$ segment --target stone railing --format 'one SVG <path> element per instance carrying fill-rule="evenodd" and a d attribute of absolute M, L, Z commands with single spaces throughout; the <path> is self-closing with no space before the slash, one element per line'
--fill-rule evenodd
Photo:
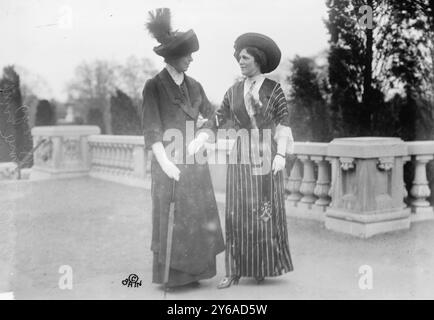
<path fill-rule="evenodd" d="M 144 141 L 143 137 L 137 136 L 94 135 L 89 137 L 89 151 L 91 155 L 90 170 L 89 174 L 93 177 L 114 181 L 136 186 L 150 186 L 150 179 L 146 179 L 150 173 L 149 162 L 152 153 L 144 150 Z"/>
<path fill-rule="evenodd" d="M 92 126 L 41 126 L 32 129 L 33 143 L 36 146 L 42 139 L 47 140 L 34 152 L 34 164 L 31 171 L 30 179 L 62 178 L 84 176 L 88 175 L 90 167 L 90 159 L 88 139 L 90 135 L 100 134 L 100 127 Z"/>
<path fill-rule="evenodd" d="M 307 143 L 295 143 L 294 149 L 296 157 L 292 163 L 292 167 L 288 169 L 289 173 L 286 178 L 286 188 L 287 196 L 286 201 L 290 215 L 313 219 L 324 220 L 325 212 L 331 201 L 329 193 L 331 182 L 331 171 L 329 159 L 327 156 L 327 143 Z"/>
<path fill-rule="evenodd" d="M 409 156 L 404 159 L 408 161 L 412 160 L 414 171 L 414 176 L 409 196 L 408 193 L 404 196 L 408 197 L 410 208 L 411 206 L 413 220 L 425 220 L 433 218 L 433 207 L 427 199 L 431 194 L 431 192 L 427 178 L 427 163 L 434 159 L 434 141 L 418 141 L 414 142 L 406 142 Z"/>
<path fill-rule="evenodd" d="M 326 228 L 360 237 L 367 237 L 380 233 L 409 228 L 412 221 L 434 219 L 433 207 L 428 200 L 430 192 L 426 171 L 426 164 L 434 158 L 434 141 L 416 142 L 404 142 L 397 138 L 376 138 L 367 137 L 334 139 L 331 143 L 296 143 L 293 158 L 285 182 L 287 215 L 322 221 Z M 93 177 L 124 183 L 130 185 L 150 188 L 150 161 L 152 153 L 144 150 L 144 142 L 142 136 L 119 136 L 99 135 L 99 129 L 91 126 L 38 127 L 31 130 L 36 144 L 42 138 L 48 139 L 45 146 L 36 153 L 31 175 L 31 179 L 57 178 L 89 175 Z M 225 187 L 225 164 L 209 164 L 217 201 L 224 201 Z M 404 164 L 411 161 L 414 174 L 409 194 L 404 185 Z M 225 153 L 227 148 L 226 143 L 220 143 L 216 151 Z"/>
<path fill-rule="evenodd" d="M 324 221 L 326 228 L 363 237 L 367 237 L 380 233 L 409 228 L 412 221 L 434 219 L 433 207 L 427 199 L 431 195 L 426 173 L 426 164 L 434 158 L 434 141 L 418 142 L 404 142 L 397 138 L 375 138 L 365 137 L 336 139 L 329 143 L 295 143 L 295 158 L 286 179 L 287 205 L 287 214 L 300 217 Z M 414 175 L 409 195 L 404 185 L 404 164 L 409 161 L 413 161 Z"/>

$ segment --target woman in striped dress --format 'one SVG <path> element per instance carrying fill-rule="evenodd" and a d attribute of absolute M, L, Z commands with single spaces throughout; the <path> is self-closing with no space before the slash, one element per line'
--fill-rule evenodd
<path fill-rule="evenodd" d="M 237 140 L 227 168 L 226 201 L 226 261 L 226 275 L 217 288 L 228 288 L 232 283 L 237 284 L 241 277 L 253 277 L 260 283 L 265 277 L 278 276 L 293 270 L 289 246 L 285 211 L 283 170 L 286 162 L 286 153 L 291 152 L 293 141 L 289 124 L 287 103 L 281 87 L 277 82 L 267 78 L 262 74 L 273 71 L 279 64 L 281 56 L 279 48 L 270 37 L 255 33 L 248 33 L 239 37 L 235 43 L 235 55 L 245 79 L 236 83 L 226 92 L 222 105 L 216 112 L 215 116 L 203 126 L 209 129 L 217 129 L 231 119 L 237 134 Z M 189 146 L 189 153 L 197 152 L 208 138 L 207 133 L 201 133 Z"/>

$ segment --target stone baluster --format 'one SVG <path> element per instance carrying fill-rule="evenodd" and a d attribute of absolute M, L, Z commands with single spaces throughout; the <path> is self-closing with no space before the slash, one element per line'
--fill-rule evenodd
<path fill-rule="evenodd" d="M 404 185 L 403 194 L 403 198 L 405 201 L 408 197 L 409 196 L 407 190 L 404 178 L 403 180 L 403 187 Z M 411 160 L 411 156 L 404 156 L 406 157 L 402 157 L 403 167 L 404 169 L 405 164 Z M 404 173 L 403 176 L 404 177 Z"/>
<path fill-rule="evenodd" d="M 102 167 L 103 157 L 102 152 L 103 152 L 102 148 L 102 144 L 99 142 L 97 142 L 94 144 L 95 148 L 95 162 L 97 171 L 101 171 Z"/>
<path fill-rule="evenodd" d="M 108 160 L 107 162 L 108 156 L 108 150 L 107 146 L 105 142 L 102 142 L 101 145 L 101 166 L 102 172 L 107 173 L 108 173 L 107 167 L 108 165 Z"/>
<path fill-rule="evenodd" d="M 134 151 L 135 147 L 133 145 L 129 145 L 128 148 L 128 171 L 129 175 L 133 175 L 135 168 L 135 164 Z M 142 167 L 144 166 L 143 158 L 142 157 L 142 163 L 141 161 Z M 142 153 L 143 155 L 143 150 Z"/>
<path fill-rule="evenodd" d="M 114 154 L 115 147 L 114 144 L 107 143 L 106 146 L 106 164 L 108 171 L 109 174 L 113 174 L 114 172 L 114 163 L 115 159 Z"/>
<path fill-rule="evenodd" d="M 324 158 L 330 163 L 331 169 L 331 180 L 330 187 L 328 193 L 329 198 L 330 200 L 329 207 L 333 205 L 333 198 L 334 190 L 336 183 L 336 170 L 333 170 L 333 167 L 337 168 L 338 165 L 337 164 L 339 161 L 339 159 L 334 157 L 328 157 Z"/>
<path fill-rule="evenodd" d="M 101 172 L 103 171 L 103 162 L 104 164 L 103 151 L 104 153 L 103 144 L 100 142 L 97 143 L 98 149 L 97 147 L 98 161 L 98 171 Z"/>
<path fill-rule="evenodd" d="M 103 173 L 108 173 L 108 148 L 105 142 L 102 142 L 101 145 L 101 168 Z"/>
<path fill-rule="evenodd" d="M 304 155 L 300 155 L 298 158 L 302 161 L 303 165 L 303 177 L 300 188 L 300 192 L 304 195 L 303 196 L 297 206 L 300 207 L 306 207 L 306 209 L 310 209 L 316 200 L 314 193 L 316 182 L 314 170 L 314 162 L 310 158 L 310 156 Z"/>
<path fill-rule="evenodd" d="M 123 144 L 122 147 L 122 162 L 121 160 L 122 166 L 122 174 L 124 175 L 128 175 L 129 173 L 130 168 L 129 157 L 129 150 L 130 152 L 129 145 L 127 144 Z"/>
<path fill-rule="evenodd" d="M 297 159 L 294 164 L 291 170 L 289 178 L 287 180 L 287 189 L 290 193 L 287 199 L 290 205 L 296 206 L 296 205 L 302 197 L 301 192 L 300 194 L 300 189 L 302 177 L 302 168 L 300 160 Z"/>
<path fill-rule="evenodd" d="M 117 157 L 117 152 L 119 149 L 117 143 L 111 143 L 108 148 L 109 152 L 109 163 L 110 173 L 111 175 L 115 175 L 117 172 L 117 167 L 116 169 L 117 164 L 117 160 L 116 155 Z"/>
<path fill-rule="evenodd" d="M 124 169 L 125 149 L 125 145 L 122 143 L 120 143 L 115 145 L 115 160 L 114 167 L 115 171 L 114 171 L 116 175 L 120 175 L 119 176 L 124 174 Z"/>
<path fill-rule="evenodd" d="M 416 155 L 415 158 L 415 166 L 414 179 L 412 183 L 412 187 L 410 193 L 413 198 L 411 201 L 412 212 L 416 215 L 411 216 L 413 220 L 420 220 L 433 219 L 433 208 L 427 200 L 431 193 L 428 183 L 426 172 L 426 164 L 434 158 L 434 155 Z"/>
<path fill-rule="evenodd" d="M 315 206 L 324 212 L 326 208 L 330 203 L 329 191 L 330 189 L 330 163 L 326 160 L 324 156 L 312 156 L 311 159 L 317 163 L 318 169 L 318 177 L 316 185 L 314 190 L 314 194 L 319 198 L 315 202 Z"/>
<path fill-rule="evenodd" d="M 119 143 L 117 147 L 117 160 L 116 171 L 118 175 L 124 175 L 125 171 L 125 157 L 126 153 L 125 144 L 123 143 Z"/>
<path fill-rule="evenodd" d="M 132 167 L 132 163 L 131 152 L 132 154 L 131 148 L 132 146 L 128 144 L 125 144 L 124 147 L 125 151 L 124 162 L 124 174 L 128 176 L 130 175 Z"/>
<path fill-rule="evenodd" d="M 90 166 L 90 170 L 94 170 L 95 162 L 95 144 L 93 142 L 89 142 L 89 152 L 90 158 L 89 156 Z"/>

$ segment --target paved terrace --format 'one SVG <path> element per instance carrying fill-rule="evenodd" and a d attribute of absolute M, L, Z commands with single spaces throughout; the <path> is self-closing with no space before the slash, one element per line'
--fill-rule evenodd
<path fill-rule="evenodd" d="M 38 181 L 13 181 L 0 183 L 0 212 L 13 214 L 13 222 L 16 234 L 14 273 L 12 287 L 16 299 L 164 299 L 161 288 L 151 283 L 151 269 L 152 263 L 150 247 L 151 231 L 151 202 L 150 191 L 143 188 L 128 186 L 87 177 L 81 178 Z M 316 221 L 288 217 L 289 238 L 295 271 L 278 278 L 268 279 L 259 286 L 252 280 L 242 278 L 240 285 L 224 290 L 215 289 L 218 281 L 224 274 L 224 253 L 218 256 L 218 277 L 202 282 L 199 288 L 179 290 L 168 294 L 166 299 L 434 299 L 434 221 L 426 221 L 412 224 L 410 230 L 395 232 L 362 239 L 326 230 L 323 224 Z M 58 286 L 60 265 L 70 265 L 73 270 L 73 290 L 61 290 Z M 361 290 L 358 285 L 360 275 L 359 267 L 363 265 L 370 265 L 373 270 L 373 290 Z M 136 273 L 143 282 L 140 288 L 125 288 L 120 282 L 131 273 Z M 220 214 L 224 213 L 224 204 L 219 204 Z"/>

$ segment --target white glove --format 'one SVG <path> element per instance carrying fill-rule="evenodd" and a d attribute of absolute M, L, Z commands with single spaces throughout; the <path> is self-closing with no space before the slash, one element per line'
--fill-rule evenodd
<path fill-rule="evenodd" d="M 187 148 L 188 154 L 190 156 L 196 153 L 202 148 L 209 137 L 207 133 L 203 132 L 201 132 L 195 139 L 191 141 Z"/>
<path fill-rule="evenodd" d="M 161 166 L 163 171 L 165 172 L 168 177 L 173 179 L 177 181 L 179 181 L 180 174 L 180 170 L 178 168 L 172 161 L 168 160 L 164 162 L 162 166 Z"/>
<path fill-rule="evenodd" d="M 274 158 L 272 165 L 273 174 L 277 174 L 280 171 L 284 169 L 286 164 L 286 158 L 280 155 L 276 155 Z"/>

